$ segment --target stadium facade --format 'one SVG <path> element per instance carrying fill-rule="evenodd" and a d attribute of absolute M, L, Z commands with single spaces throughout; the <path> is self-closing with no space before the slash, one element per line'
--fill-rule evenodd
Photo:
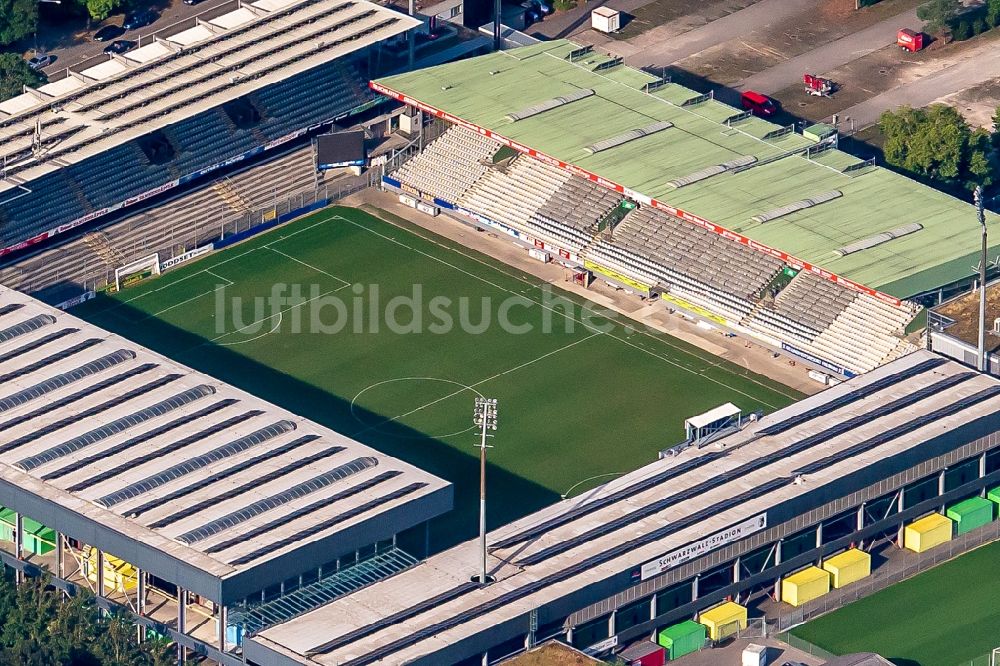
<path fill-rule="evenodd" d="M 1000 381 L 921 350 L 768 416 L 738 432 L 700 449 L 691 448 L 626 475 L 578 498 L 567 500 L 490 533 L 489 571 L 498 580 L 484 588 L 469 580 L 477 570 L 477 540 L 433 556 L 418 566 L 289 621 L 266 629 L 245 644 L 248 659 L 260 665 L 472 664 L 491 663 L 553 636 L 596 654 L 606 653 L 693 618 L 706 624 L 713 640 L 746 626 L 748 615 L 789 612 L 794 604 L 806 615 L 822 598 L 792 595 L 801 576 L 850 557 L 870 562 L 868 553 L 890 541 L 906 548 L 890 556 L 910 561 L 959 535 L 997 528 L 990 518 L 974 527 L 948 518 L 971 500 L 978 503 L 1000 480 Z M 937 540 L 912 538 L 933 521 Z M 869 573 L 865 569 L 855 580 L 833 583 L 845 590 Z"/>
<path fill-rule="evenodd" d="M 452 485 L 409 465 L 170 360 L 18 292 L 0 287 L 0 470 L 0 559 L 22 575 L 36 575 L 46 566 L 60 588 L 89 587 L 104 605 L 132 611 L 144 626 L 220 663 L 242 663 L 224 652 L 241 644 L 242 636 L 415 564 L 416 558 L 398 547 L 396 536 L 452 509 Z"/>
<path fill-rule="evenodd" d="M 383 185 L 473 224 L 497 228 L 525 247 L 545 250 L 555 259 L 644 297 L 662 298 L 671 307 L 757 340 L 837 378 L 851 377 L 912 351 L 920 306 L 965 287 L 977 262 L 978 235 L 955 233 L 955 220 L 976 215 L 972 206 L 837 149 L 835 128 L 815 125 L 800 133 L 761 119 L 585 47 L 558 40 L 372 81 L 371 88 L 446 123 L 449 129 L 418 156 L 383 178 Z M 990 213 L 986 222 L 998 231 L 1000 218 Z"/>
<path fill-rule="evenodd" d="M 348 123 L 380 102 L 364 85 L 364 75 L 384 65 L 382 49 L 385 41 L 415 28 L 421 21 L 363 0 L 261 0 L 253 3 L 224 3 L 170 28 L 130 53 L 93 58 L 67 69 L 62 76 L 0 104 L 0 256 L 22 250 L 119 211 L 183 187 L 231 165 L 256 158 L 332 123 Z"/>

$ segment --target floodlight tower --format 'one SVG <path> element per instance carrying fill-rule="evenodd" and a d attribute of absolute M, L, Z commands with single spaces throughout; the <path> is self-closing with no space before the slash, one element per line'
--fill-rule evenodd
<path fill-rule="evenodd" d="M 978 220 L 981 227 L 982 237 L 982 252 L 980 260 L 980 266 L 979 289 L 980 293 L 979 306 L 978 355 L 978 369 L 982 372 L 988 372 L 988 363 L 985 351 L 986 274 L 987 252 L 987 230 L 984 211 L 983 191 L 981 186 L 977 185 L 974 191 L 974 201 L 976 206 Z"/>
<path fill-rule="evenodd" d="M 479 447 L 480 451 L 480 517 L 479 522 L 480 532 L 481 568 L 480 583 L 485 586 L 488 582 L 487 575 L 486 513 L 486 454 L 487 444 L 488 431 L 497 429 L 497 399 L 491 398 L 477 397 L 475 401 L 474 422 L 480 429 L 481 438 Z"/>

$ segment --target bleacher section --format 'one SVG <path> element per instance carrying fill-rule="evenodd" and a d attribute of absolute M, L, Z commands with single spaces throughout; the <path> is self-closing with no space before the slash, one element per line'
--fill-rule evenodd
<path fill-rule="evenodd" d="M 525 229 L 533 215 L 560 189 L 571 176 L 568 172 L 521 157 L 517 157 L 504 169 L 491 168 L 455 202 L 461 206 L 479 213 L 490 219 L 518 229 Z"/>
<path fill-rule="evenodd" d="M 867 371 L 887 361 L 899 345 L 903 329 L 916 313 L 908 308 L 897 308 L 889 306 L 866 294 L 857 294 L 853 300 L 813 342 L 813 346 L 820 350 L 824 356 L 847 367 Z"/>
<path fill-rule="evenodd" d="M 142 151 L 139 140 L 128 142 L 86 160 L 48 174 L 31 182 L 32 193 L 10 200 L 11 191 L 0 196 L 0 221 L 0 247 L 11 246 L 52 228 L 123 201 L 286 136 L 295 131 L 339 118 L 375 99 L 357 72 L 336 60 L 261 90 L 248 97 L 262 117 L 252 128 L 240 129 L 230 121 L 220 106 L 169 126 L 161 130 L 173 149 L 173 157 L 165 164 L 154 164 Z"/>
<path fill-rule="evenodd" d="M 837 316 L 855 297 L 855 293 L 809 272 L 802 271 L 777 296 L 772 304 L 764 304 L 747 319 L 746 325 L 750 328 L 772 336 L 778 331 L 799 342 L 809 343 L 835 320 Z"/>
<path fill-rule="evenodd" d="M 532 215 L 528 221 L 528 227 L 544 240 L 553 242 L 574 253 L 580 253 L 591 243 L 598 230 L 599 223 L 608 216 L 611 211 L 621 203 L 622 197 L 618 194 L 585 180 L 570 177 L 552 194 L 551 198 Z M 524 160 L 540 167 L 547 166 L 524 158 Z"/>
<path fill-rule="evenodd" d="M 393 176 L 401 182 L 421 192 L 428 193 L 452 203 L 456 202 L 471 186 L 485 174 L 488 168 L 483 162 L 490 159 L 501 147 L 498 142 L 458 127 L 451 127 L 425 148 L 423 152 L 404 164 Z"/>
<path fill-rule="evenodd" d="M 492 166 L 488 158 L 499 149 L 499 144 L 455 125 L 392 176 L 426 196 L 442 198 L 476 214 L 569 251 L 590 262 L 632 278 L 683 307 L 685 303 L 700 307 L 778 348 L 814 356 L 851 373 L 865 372 L 916 348 L 902 339 L 905 326 L 917 312 L 908 302 L 898 308 L 803 270 L 779 291 L 779 275 L 786 267 L 783 261 L 646 205 L 626 214 L 610 233 L 598 231 L 598 225 L 622 200 L 622 196 L 558 168 L 522 155 Z"/>
<path fill-rule="evenodd" d="M 91 287 L 113 275 L 113 268 L 109 268 L 105 243 L 112 245 L 117 266 L 159 252 L 162 258 L 170 257 L 179 247 L 188 249 L 219 236 L 219 220 L 227 218 L 232 212 L 229 201 L 220 194 L 220 189 L 236 195 L 251 208 L 259 208 L 276 199 L 281 200 L 304 188 L 311 191 L 313 187 L 313 161 L 311 147 L 303 147 L 277 159 L 229 176 L 221 188 L 205 187 L 167 202 L 155 208 L 134 214 L 103 228 L 100 236 L 89 235 L 72 240 L 11 267 L 0 269 L 0 284 L 26 292 L 39 292 L 58 284 L 72 284 Z"/>

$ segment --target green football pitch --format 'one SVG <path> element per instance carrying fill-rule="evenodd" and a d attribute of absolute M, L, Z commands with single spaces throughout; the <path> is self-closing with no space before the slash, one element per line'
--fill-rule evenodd
<path fill-rule="evenodd" d="M 472 424 L 475 395 L 499 399 L 499 425 L 488 454 L 489 524 L 494 527 L 655 460 L 659 450 L 683 440 L 683 420 L 731 400 L 746 413 L 761 409 L 768 413 L 801 397 L 794 391 L 670 337 L 630 327 L 628 320 L 589 311 L 584 301 L 517 270 L 420 229 L 387 222 L 354 208 L 330 208 L 109 296 L 102 296 L 73 311 L 86 319 L 455 483 L 456 510 L 433 526 L 432 544 L 442 547 L 478 531 L 478 438 Z M 273 294 L 299 296 L 276 307 Z"/>
<path fill-rule="evenodd" d="M 989 666 L 991 660 L 983 657 L 1000 645 L 1000 576 L 996 575 L 1000 558 L 1000 542 L 994 542 L 792 630 L 793 634 L 835 654 L 877 652 L 900 666 L 969 666 L 971 661 L 977 666 Z"/>

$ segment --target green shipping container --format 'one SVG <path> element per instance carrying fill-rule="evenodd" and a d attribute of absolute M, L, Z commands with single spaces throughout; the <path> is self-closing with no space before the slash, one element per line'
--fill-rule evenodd
<path fill-rule="evenodd" d="M 13 533 L 14 531 L 15 517 L 15 511 L 6 508 L 0 507 L 0 540 L 12 542 L 14 541 Z"/>
<path fill-rule="evenodd" d="M 986 498 L 974 497 L 958 503 L 947 508 L 946 516 L 954 521 L 956 535 L 962 534 L 987 524 L 993 520 L 994 514 L 994 503 Z"/>
<path fill-rule="evenodd" d="M 679 624 L 668 627 L 660 631 L 658 635 L 658 643 L 666 649 L 667 658 L 672 660 L 699 650 L 704 644 L 706 636 L 706 626 L 690 620 Z"/>
<path fill-rule="evenodd" d="M 29 518 L 23 518 L 22 523 L 24 534 L 22 540 L 22 548 L 26 551 L 33 554 L 43 555 L 54 550 L 56 537 L 54 530 L 46 527 L 36 521 Z"/>
<path fill-rule="evenodd" d="M 30 518 L 22 518 L 22 526 L 24 533 L 22 540 L 22 548 L 29 553 L 42 555 L 51 552 L 55 547 L 55 531 Z M 13 542 L 16 519 L 16 514 L 12 509 L 0 508 L 0 540 Z"/>
<path fill-rule="evenodd" d="M 1000 486 L 991 490 L 987 494 L 987 498 L 996 504 L 1000 504 Z"/>

